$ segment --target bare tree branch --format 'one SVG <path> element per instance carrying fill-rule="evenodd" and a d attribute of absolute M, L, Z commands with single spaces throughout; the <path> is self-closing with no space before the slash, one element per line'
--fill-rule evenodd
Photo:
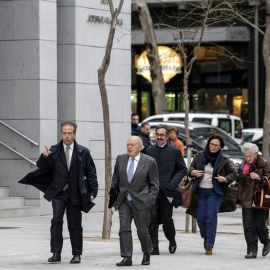
<path fill-rule="evenodd" d="M 103 115 L 104 126 L 105 148 L 105 185 L 104 208 L 104 215 L 102 237 L 104 239 L 110 238 L 112 219 L 112 210 L 108 209 L 109 197 L 109 191 L 111 183 L 112 177 L 112 173 L 111 142 L 110 123 L 109 110 L 109 106 L 105 81 L 105 76 L 110 63 L 111 56 L 111 52 L 113 44 L 116 27 L 117 18 L 121 11 L 124 0 L 121 0 L 117 9 L 113 10 L 113 4 L 112 0 L 109 0 L 109 4 L 112 18 L 111 21 L 109 34 L 106 47 L 105 55 L 102 62 L 101 66 L 98 70 L 98 80 L 100 91 L 102 103 Z"/>
<path fill-rule="evenodd" d="M 160 63 L 157 45 L 156 39 L 153 27 L 152 21 L 147 5 L 144 0 L 136 0 L 136 4 L 142 28 L 145 35 L 145 45 L 150 66 L 150 71 L 152 82 L 152 94 L 155 106 L 155 113 L 158 114 L 163 112 L 167 109 L 167 105 L 165 95 L 165 88 L 163 79 L 162 70 Z"/>

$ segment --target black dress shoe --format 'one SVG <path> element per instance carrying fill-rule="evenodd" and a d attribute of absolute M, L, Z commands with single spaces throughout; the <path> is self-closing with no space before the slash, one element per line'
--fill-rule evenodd
<path fill-rule="evenodd" d="M 262 256 L 266 256 L 269 252 L 270 248 L 270 240 L 268 240 L 268 243 L 263 246 L 262 252 Z"/>
<path fill-rule="evenodd" d="M 124 259 L 120 262 L 115 264 L 118 266 L 132 266 L 132 259 L 129 257 L 124 257 Z"/>
<path fill-rule="evenodd" d="M 81 258 L 80 255 L 74 255 L 70 262 L 72 264 L 77 264 L 81 262 Z"/>
<path fill-rule="evenodd" d="M 150 265 L 150 254 L 148 253 L 144 253 L 142 263 L 140 264 L 145 265 Z"/>
<path fill-rule="evenodd" d="M 159 247 L 156 247 L 155 249 L 154 247 L 150 253 L 150 255 L 160 255 L 159 251 Z"/>
<path fill-rule="evenodd" d="M 171 254 L 175 253 L 176 249 L 177 249 L 177 245 L 175 241 L 170 241 L 169 246 L 169 251 Z"/>
<path fill-rule="evenodd" d="M 255 252 L 251 251 L 249 252 L 247 253 L 249 254 L 245 255 L 246 260 L 247 259 L 252 259 L 257 257 L 257 254 Z"/>
<path fill-rule="evenodd" d="M 61 260 L 61 255 L 59 253 L 55 252 L 56 253 L 53 253 L 52 257 L 48 259 L 48 262 L 53 262 L 54 263 L 62 261 Z"/>

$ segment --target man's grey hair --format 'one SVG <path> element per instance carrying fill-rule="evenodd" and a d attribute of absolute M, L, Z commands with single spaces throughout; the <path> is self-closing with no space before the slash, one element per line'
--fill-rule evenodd
<path fill-rule="evenodd" d="M 241 150 L 244 155 L 246 151 L 250 151 L 251 153 L 255 154 L 259 152 L 259 149 L 257 145 L 252 143 L 245 143 L 241 146 Z"/>

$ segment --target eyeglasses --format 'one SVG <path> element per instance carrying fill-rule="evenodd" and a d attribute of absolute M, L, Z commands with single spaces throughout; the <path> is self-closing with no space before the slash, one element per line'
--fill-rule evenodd
<path fill-rule="evenodd" d="M 161 138 L 166 136 L 166 134 L 164 134 L 156 133 L 156 135 L 155 133 L 156 137 L 161 137 Z"/>
<path fill-rule="evenodd" d="M 221 146 L 216 144 L 210 143 L 210 146 L 215 147 L 219 147 Z"/>

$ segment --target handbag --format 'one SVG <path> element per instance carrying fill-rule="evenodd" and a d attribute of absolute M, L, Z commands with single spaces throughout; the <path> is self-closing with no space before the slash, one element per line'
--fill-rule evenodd
<path fill-rule="evenodd" d="M 222 196 L 222 199 L 221 204 L 219 209 L 219 213 L 229 212 L 233 212 L 236 210 L 236 206 L 237 190 L 238 192 L 237 188 L 231 186 L 226 184 L 224 184 L 223 187 L 224 192 L 224 196 Z"/>
<path fill-rule="evenodd" d="M 225 196 L 224 197 L 223 195 L 222 200 L 219 210 L 219 213 L 230 212 L 234 212 L 236 209 L 236 201 L 233 199 L 231 199 Z"/>
<path fill-rule="evenodd" d="M 238 189 L 229 185 L 225 184 L 224 183 L 223 188 L 225 195 L 223 195 L 229 199 L 236 200 L 237 198 Z"/>
<path fill-rule="evenodd" d="M 253 193 L 253 199 L 252 203 L 251 208 L 267 210 L 270 210 L 270 183 L 269 179 L 265 176 L 264 177 L 268 184 L 268 190 L 263 187 L 260 187 L 260 190 L 255 190 Z"/>
<path fill-rule="evenodd" d="M 109 200 L 108 207 L 110 210 L 113 206 L 113 204 L 114 204 L 118 197 L 119 190 L 112 187 L 111 188 L 109 192 L 110 198 Z"/>
<path fill-rule="evenodd" d="M 179 184 L 179 188 L 181 192 L 183 200 L 183 203 L 182 207 L 184 208 L 188 208 L 190 206 L 193 189 L 194 183 L 194 178 L 189 178 L 187 174 L 180 182 Z"/>

